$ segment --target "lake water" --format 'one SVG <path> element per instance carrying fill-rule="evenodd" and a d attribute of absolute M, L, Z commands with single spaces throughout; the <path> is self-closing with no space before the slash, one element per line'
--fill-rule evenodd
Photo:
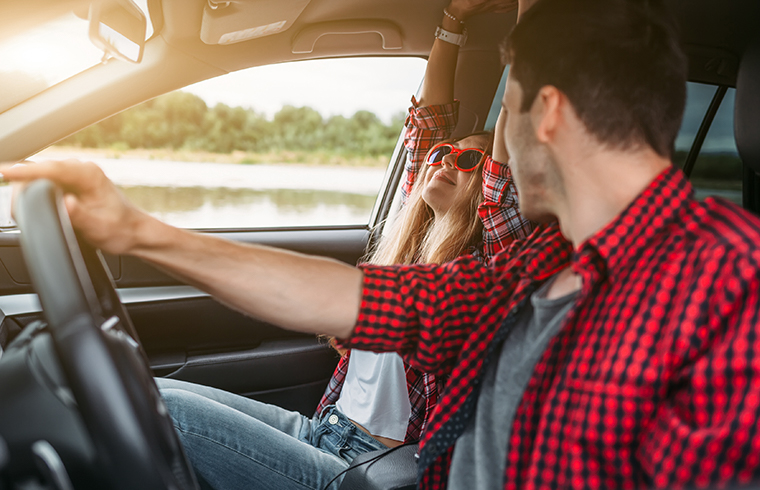
<path fill-rule="evenodd" d="M 384 168 L 366 168 L 260 164 L 256 165 L 161 161 L 157 160 L 92 158 L 123 191 L 127 198 L 141 208 L 172 225 L 189 228 L 240 228 L 367 224 L 385 173 Z M 56 155 L 45 154 L 46 159 Z"/>
<path fill-rule="evenodd" d="M 318 225 L 367 225 L 385 170 L 381 168 L 369 168 L 263 164 L 255 165 L 164 161 L 160 160 L 89 158 L 100 166 L 133 203 L 162 220 L 179 227 L 207 229 L 313 226 Z M 741 205 L 741 189 L 726 190 L 697 188 L 696 195 L 700 200 L 709 195 L 718 195 Z M 10 202 L 10 188 L 0 186 L 0 226 L 5 226 L 10 214 L 4 202 Z M 44 155 L 45 159 L 68 158 L 70 154 L 58 155 L 48 150 Z"/>

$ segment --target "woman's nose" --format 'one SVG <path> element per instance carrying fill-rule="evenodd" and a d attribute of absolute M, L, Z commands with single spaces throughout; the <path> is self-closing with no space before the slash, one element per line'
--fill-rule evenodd
<path fill-rule="evenodd" d="M 454 167 L 455 159 L 456 159 L 455 155 L 454 155 L 450 153 L 450 154 L 445 155 L 442 160 L 442 164 L 448 167 Z"/>

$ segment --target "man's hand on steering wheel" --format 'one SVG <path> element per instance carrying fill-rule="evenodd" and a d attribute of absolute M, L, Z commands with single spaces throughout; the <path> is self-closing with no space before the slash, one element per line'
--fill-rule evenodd
<path fill-rule="evenodd" d="M 113 254 L 123 254 L 134 248 L 136 232 L 140 223 L 147 215 L 130 204 L 116 187 L 94 163 L 75 160 L 64 161 L 49 161 L 24 165 L 3 165 L 0 170 L 5 180 L 15 182 L 27 182 L 42 178 L 49 179 L 61 187 L 65 193 L 64 202 L 73 225 L 89 242 L 106 252 Z"/>

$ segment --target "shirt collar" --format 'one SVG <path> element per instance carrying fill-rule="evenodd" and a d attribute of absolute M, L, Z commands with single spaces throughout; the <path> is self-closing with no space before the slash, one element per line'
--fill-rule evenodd
<path fill-rule="evenodd" d="M 556 221 L 549 224 L 539 225 L 534 231 L 532 236 L 536 237 L 533 243 L 539 242 L 542 246 L 529 249 L 524 257 L 525 263 L 525 276 L 532 281 L 542 281 L 551 277 L 566 267 L 573 253 L 571 244 L 561 233 L 558 223 Z"/>
<path fill-rule="evenodd" d="M 652 239 L 669 227 L 686 201 L 693 199 L 691 185 L 678 167 L 670 167 L 653 180 L 645 190 L 622 212 L 606 226 L 586 241 L 574 253 L 573 262 L 574 270 L 584 276 L 590 273 L 598 279 L 608 277 L 608 271 L 622 271 L 628 263 L 652 245 Z"/>

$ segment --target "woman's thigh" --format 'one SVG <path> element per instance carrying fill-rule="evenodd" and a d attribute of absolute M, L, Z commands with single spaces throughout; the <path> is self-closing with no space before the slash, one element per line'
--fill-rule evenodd
<path fill-rule="evenodd" d="M 308 441 L 311 428 L 311 420 L 299 414 L 210 388 L 164 380 L 158 384 L 192 465 L 202 478 L 216 489 L 251 488 L 273 489 L 284 488 L 322 489 L 332 478 L 349 465 L 345 460 L 312 446 Z"/>
<path fill-rule="evenodd" d="M 163 397 L 167 400 L 169 392 L 174 392 L 174 397 L 179 396 L 175 393 L 182 391 L 196 394 L 208 399 L 236 410 L 294 437 L 305 437 L 303 431 L 310 429 L 303 424 L 311 423 L 309 419 L 297 412 L 289 411 L 277 406 L 264 403 L 239 395 L 215 388 L 193 383 L 177 380 L 162 378 L 156 378 L 156 382 Z M 189 399 L 184 402 L 178 403 L 173 403 L 173 412 L 170 408 L 170 414 L 183 410 L 182 403 L 190 403 Z M 213 405 L 208 405 L 209 409 L 213 411 Z"/>

